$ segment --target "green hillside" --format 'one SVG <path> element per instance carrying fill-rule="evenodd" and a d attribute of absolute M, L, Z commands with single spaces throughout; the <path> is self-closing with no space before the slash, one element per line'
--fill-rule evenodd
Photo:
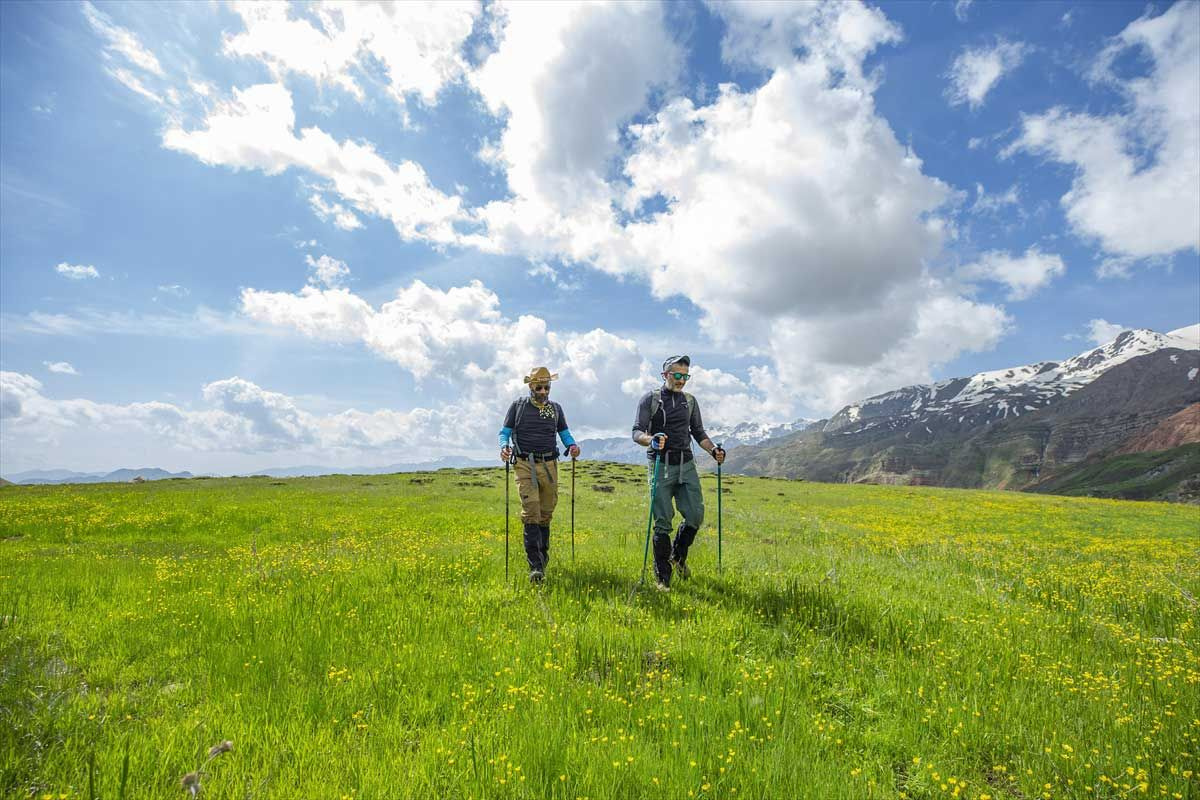
<path fill-rule="evenodd" d="M 1190 444 L 1162 451 L 1129 454 L 1089 460 L 1066 472 L 1031 487 L 1031 491 L 1068 495 L 1135 499 L 1200 501 L 1200 444 Z"/>
<path fill-rule="evenodd" d="M 1195 507 L 1008 493 L 737 478 L 725 480 L 724 572 L 717 575 L 716 476 L 703 476 L 710 513 L 690 561 L 697 576 L 666 594 L 638 588 L 646 520 L 644 470 L 581 461 L 577 477 L 576 556 L 571 559 L 569 465 L 553 535 L 549 581 L 539 590 L 525 582 L 514 495 L 510 580 L 506 583 L 503 469 L 301 479 L 224 479 L 0 489 L 0 797 L 178 798 L 183 775 L 198 770 L 201 798 L 972 798 L 1200 798 L 1200 524 Z"/>

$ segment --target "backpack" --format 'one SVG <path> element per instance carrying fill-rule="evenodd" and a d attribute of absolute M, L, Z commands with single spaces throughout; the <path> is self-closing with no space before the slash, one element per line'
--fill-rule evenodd
<path fill-rule="evenodd" d="M 661 397 L 659 391 L 652 391 L 650 394 L 650 418 L 651 422 L 662 406 Z M 692 414 L 693 415 L 696 403 L 694 396 L 685 392 L 686 403 L 687 401 L 689 425 Z M 666 414 L 664 410 L 664 427 L 666 424 Z"/>

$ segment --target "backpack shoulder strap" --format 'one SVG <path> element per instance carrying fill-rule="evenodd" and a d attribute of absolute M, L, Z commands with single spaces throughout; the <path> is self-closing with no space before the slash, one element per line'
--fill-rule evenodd
<path fill-rule="evenodd" d="M 656 391 L 649 392 L 650 404 L 650 416 L 651 422 L 661 407 L 661 399 L 659 393 Z"/>
<path fill-rule="evenodd" d="M 522 397 L 514 401 L 516 408 L 513 430 L 515 431 L 520 422 L 523 413 L 525 408 L 528 404 L 529 397 Z"/>
<path fill-rule="evenodd" d="M 689 393 L 685 393 L 685 396 L 687 404 L 689 417 L 689 423 L 695 409 L 696 403 L 695 397 Z"/>

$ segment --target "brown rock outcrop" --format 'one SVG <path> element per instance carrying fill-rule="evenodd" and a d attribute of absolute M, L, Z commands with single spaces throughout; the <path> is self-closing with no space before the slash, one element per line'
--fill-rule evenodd
<path fill-rule="evenodd" d="M 1163 420 L 1151 430 L 1133 438 L 1116 453 L 1123 454 L 1166 450 L 1187 444 L 1200 442 L 1200 403 L 1194 403 L 1175 414 Z"/>

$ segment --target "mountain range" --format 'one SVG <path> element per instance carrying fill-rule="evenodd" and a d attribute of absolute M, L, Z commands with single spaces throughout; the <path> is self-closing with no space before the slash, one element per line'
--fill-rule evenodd
<path fill-rule="evenodd" d="M 1062 362 L 1044 362 L 893 390 L 850 405 L 797 433 L 741 448 L 730 454 L 727 471 L 824 481 L 911 484 L 1052 491 L 1073 487 L 1070 493 L 1165 499 L 1200 498 L 1200 472 L 1193 468 L 1193 450 L 1200 450 L 1200 426 L 1193 422 L 1200 405 L 1200 324 L 1163 334 L 1143 329 L 1124 331 L 1110 342 Z M 1093 476 L 1086 481 L 1072 479 L 1086 473 Z"/>
<path fill-rule="evenodd" d="M 129 482 L 138 479 L 149 481 L 175 478 L 216 477 L 211 475 L 194 475 L 189 472 L 172 473 L 158 468 L 142 468 L 138 469 L 121 469 L 106 473 L 86 473 L 60 469 L 27 471 L 4 476 L 6 480 L 14 484 L 27 485 L 81 483 Z M 266 469 L 254 471 L 252 475 L 275 477 L 305 477 L 335 474 L 387 474 L 405 472 L 430 471 L 447 468 L 461 468 L 491 466 L 493 462 L 460 457 L 445 457 L 433 461 L 414 463 L 402 463 L 372 467 L 334 467 L 318 465 L 307 465 Z"/>

